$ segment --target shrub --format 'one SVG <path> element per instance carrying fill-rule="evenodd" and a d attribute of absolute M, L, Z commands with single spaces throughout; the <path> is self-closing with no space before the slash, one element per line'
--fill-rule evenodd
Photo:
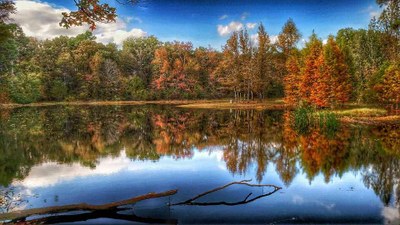
<path fill-rule="evenodd" d="M 294 128 L 300 133 L 307 133 L 310 128 L 318 128 L 326 133 L 331 134 L 335 133 L 339 129 L 340 123 L 337 117 L 334 113 L 330 112 L 317 112 L 310 107 L 299 107 L 294 112 Z"/>
<path fill-rule="evenodd" d="M 313 112 L 312 108 L 308 107 L 299 107 L 301 108 L 297 108 L 294 112 L 294 126 L 297 131 L 301 133 L 306 133 L 311 125 L 311 117 Z"/>
<path fill-rule="evenodd" d="M 59 101 L 63 100 L 67 97 L 68 93 L 68 88 L 65 83 L 61 80 L 59 79 L 55 79 L 52 83 L 51 87 L 49 91 L 50 96 L 48 96 L 52 99 Z"/>
<path fill-rule="evenodd" d="M 125 94 L 127 99 L 130 100 L 146 100 L 149 98 L 149 94 L 142 79 L 137 76 L 135 76 L 133 77 L 128 79 L 128 82 L 127 82 Z"/>
<path fill-rule="evenodd" d="M 40 99 L 41 95 L 41 84 L 40 75 L 35 73 L 30 73 L 28 74 L 22 74 L 15 76 L 10 77 L 8 83 L 9 90 L 10 96 L 13 101 L 17 103 L 23 104 L 27 104 L 38 101 Z"/>

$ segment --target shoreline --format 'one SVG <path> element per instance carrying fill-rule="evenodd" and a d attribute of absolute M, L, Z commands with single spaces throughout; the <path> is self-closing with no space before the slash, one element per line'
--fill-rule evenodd
<path fill-rule="evenodd" d="M 262 101 L 251 101 L 233 102 L 229 99 L 219 99 L 217 100 L 166 100 L 144 101 L 82 101 L 60 102 L 44 102 L 25 104 L 18 104 L 14 103 L 4 104 L 0 104 L 0 110 L 27 107 L 40 107 L 63 106 L 130 106 L 153 105 L 172 105 L 176 107 L 190 109 L 201 109 L 224 110 L 236 109 L 251 110 L 290 110 L 295 107 L 284 103 L 283 99 L 270 99 Z M 344 109 L 326 110 L 334 113 L 343 124 L 376 125 L 400 124 L 400 115 L 389 115 L 384 108 L 371 105 L 348 103 Z"/>
<path fill-rule="evenodd" d="M 98 106 L 121 105 L 173 105 L 182 108 L 192 108 L 215 109 L 256 109 L 261 110 L 273 108 L 282 109 L 289 107 L 284 104 L 282 99 L 269 100 L 261 101 L 254 101 L 230 102 L 230 99 L 219 99 L 217 100 L 165 100 L 143 101 L 82 101 L 60 102 L 42 102 L 26 104 L 10 103 L 4 103 L 0 104 L 0 109 L 9 109 L 27 107 L 37 107 L 60 106 Z"/>

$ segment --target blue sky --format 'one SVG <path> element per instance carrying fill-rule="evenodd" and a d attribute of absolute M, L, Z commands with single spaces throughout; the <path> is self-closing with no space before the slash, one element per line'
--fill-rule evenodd
<path fill-rule="evenodd" d="M 308 37 L 313 30 L 324 40 L 329 34 L 335 34 L 339 29 L 348 27 L 359 28 L 367 28 L 371 16 L 379 14 L 379 9 L 374 0 L 338 0 L 334 1 L 330 0 L 271 0 L 267 1 L 255 0 L 250 1 L 228 0 L 154 0 L 143 0 L 138 4 L 133 6 L 119 5 L 112 0 L 106 0 L 116 6 L 120 17 L 125 23 L 125 29 L 139 29 L 149 35 L 154 35 L 163 41 L 179 40 L 184 41 L 190 41 L 196 46 L 211 46 L 219 49 L 225 42 L 232 30 L 256 23 L 262 22 L 271 36 L 277 35 L 288 18 L 293 18 L 304 38 Z M 46 3 L 55 8 L 61 8 L 74 9 L 73 0 L 47 0 L 40 3 Z M 251 33 L 256 33 L 256 28 L 247 30 Z"/>

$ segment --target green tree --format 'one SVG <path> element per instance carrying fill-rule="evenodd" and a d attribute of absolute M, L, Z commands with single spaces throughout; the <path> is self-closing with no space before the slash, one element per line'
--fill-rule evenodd
<path fill-rule="evenodd" d="M 362 29 L 356 30 L 349 28 L 339 30 L 336 39 L 338 44 L 344 55 L 346 64 L 347 64 L 351 78 L 352 90 L 352 99 L 358 102 L 368 102 L 375 101 L 377 98 L 376 93 L 373 88 L 375 84 L 370 83 L 375 79 L 381 67 L 384 63 L 386 57 L 385 54 L 384 46 L 381 32 L 374 29 L 371 27 L 367 30 Z"/>
<path fill-rule="evenodd" d="M 138 38 L 130 38 L 126 39 L 123 43 L 122 50 L 120 54 L 120 62 L 122 73 L 126 76 L 137 76 L 142 79 L 146 87 L 150 87 L 149 86 L 152 80 L 153 70 L 151 62 L 154 60 L 154 55 L 155 51 L 160 45 L 158 39 L 153 36 Z"/>
<path fill-rule="evenodd" d="M 286 22 L 278 36 L 278 41 L 277 45 L 281 52 L 283 52 L 286 57 L 288 57 L 291 52 L 296 46 L 301 37 L 301 35 L 293 20 L 290 17 L 287 22 Z"/>
<path fill-rule="evenodd" d="M 32 73 L 30 74 L 21 74 L 16 76 L 12 76 L 9 80 L 8 82 L 9 84 L 9 88 L 10 96 L 14 102 L 24 104 L 35 102 L 39 100 L 41 96 L 41 78 L 39 74 L 36 74 Z"/>
<path fill-rule="evenodd" d="M 0 0 L 0 45 L 9 38 L 13 37 L 13 30 L 15 29 L 15 25 L 14 24 L 10 24 L 6 23 L 10 20 L 10 14 L 14 14 L 16 10 L 14 2 L 10 0 Z"/>
<path fill-rule="evenodd" d="M 149 98 L 149 94 L 147 89 L 142 79 L 137 76 L 133 76 L 133 77 L 128 78 L 125 89 L 125 95 L 127 100 L 146 100 Z"/>

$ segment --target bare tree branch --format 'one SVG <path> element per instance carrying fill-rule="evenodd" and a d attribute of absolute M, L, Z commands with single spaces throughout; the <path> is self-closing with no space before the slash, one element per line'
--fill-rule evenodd
<path fill-rule="evenodd" d="M 220 205 L 224 205 L 231 206 L 245 204 L 252 202 L 256 200 L 273 194 L 282 188 L 280 187 L 269 184 L 253 184 L 247 183 L 251 181 L 252 180 L 241 180 L 243 181 L 233 182 L 200 194 L 188 200 L 176 203 L 170 204 L 170 206 L 183 205 L 192 205 L 203 206 Z M 224 189 L 234 184 L 243 185 L 254 187 L 272 187 L 274 190 L 265 194 L 260 195 L 251 199 L 248 198 L 253 194 L 249 193 L 242 201 L 232 202 L 218 201 L 220 202 L 196 202 L 194 201 L 202 197 L 210 194 Z"/>

